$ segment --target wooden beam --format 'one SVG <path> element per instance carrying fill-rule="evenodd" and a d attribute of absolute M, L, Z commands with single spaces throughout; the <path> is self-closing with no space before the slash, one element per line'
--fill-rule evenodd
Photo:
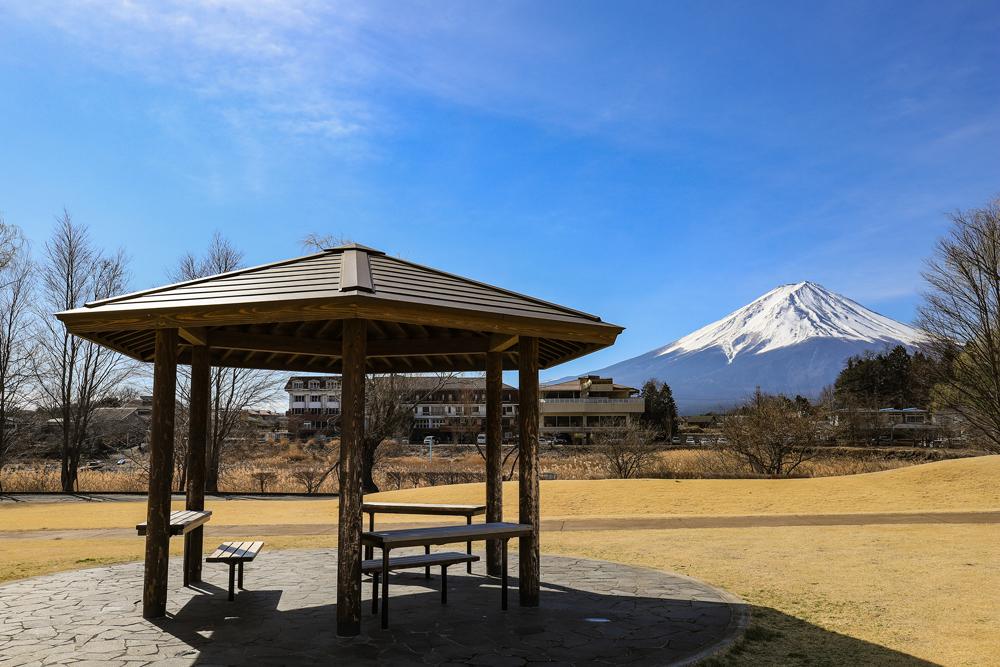
<path fill-rule="evenodd" d="M 341 398 L 341 443 L 340 447 L 337 604 L 337 635 L 345 637 L 360 634 L 361 612 L 361 543 L 362 521 L 361 458 L 364 433 L 366 346 L 367 338 L 367 323 L 363 320 L 351 319 L 344 322 L 342 350 L 343 360 Z M 382 600 L 384 606 L 389 600 Z"/>
<path fill-rule="evenodd" d="M 215 349 L 239 350 L 246 351 L 297 354 L 324 357 L 339 358 L 342 341 L 334 339 L 326 340 L 277 335 L 219 331 L 210 333 L 208 338 L 210 346 Z M 483 337 L 454 337 L 447 338 L 372 340 L 368 344 L 366 357 L 442 356 L 453 354 L 486 354 L 490 340 Z"/>
<path fill-rule="evenodd" d="M 207 461 L 206 457 L 209 423 L 211 394 L 209 349 L 204 346 L 196 346 L 191 349 L 191 359 L 189 421 L 187 467 L 186 510 L 204 511 L 204 504 Z M 185 585 L 202 581 L 203 527 L 199 527 L 185 535 L 184 560 Z"/>
<path fill-rule="evenodd" d="M 489 352 L 504 352 L 516 345 L 518 341 L 518 336 L 503 334 L 491 334 L 488 349 Z"/>
<path fill-rule="evenodd" d="M 208 344 L 208 335 L 206 327 L 187 327 L 178 329 L 181 338 L 188 343 L 195 346 L 204 346 Z"/>
<path fill-rule="evenodd" d="M 503 522 L 502 506 L 503 498 L 501 462 L 502 436 L 502 372 L 503 356 L 501 352 L 488 352 L 486 360 L 486 522 Z M 502 576 L 502 546 L 499 540 L 487 541 L 487 573 L 492 576 Z"/>
<path fill-rule="evenodd" d="M 143 618 L 158 618 L 166 615 L 170 528 L 169 523 L 173 465 L 174 430 L 178 333 L 176 329 L 163 329 L 156 332 L 148 489 L 143 600 Z"/>
<path fill-rule="evenodd" d="M 238 350 L 254 352 L 284 353 L 337 358 L 341 357 L 340 341 L 334 340 L 317 340 L 302 338 L 295 336 L 244 333 L 240 332 L 216 331 L 209 334 L 209 343 L 212 348 L 218 350 Z"/>
<path fill-rule="evenodd" d="M 519 434 L 519 523 L 533 525 L 532 535 L 519 538 L 519 594 L 521 606 L 533 607 L 539 604 L 540 570 L 539 537 L 540 518 L 539 507 L 539 469 L 538 454 L 539 406 L 539 382 L 538 339 L 533 337 L 521 337 L 518 344 L 519 362 L 519 401 L 518 412 Z"/>

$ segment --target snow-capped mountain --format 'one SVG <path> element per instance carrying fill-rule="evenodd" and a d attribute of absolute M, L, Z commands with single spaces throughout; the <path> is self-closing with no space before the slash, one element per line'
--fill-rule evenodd
<path fill-rule="evenodd" d="M 691 413 L 729 406 L 745 398 L 758 386 L 768 392 L 814 397 L 835 379 L 848 357 L 870 350 L 879 350 L 901 344 L 912 350 L 924 341 L 924 336 L 919 330 L 876 313 L 811 281 L 779 286 L 725 317 L 665 346 L 593 372 L 636 387 L 651 377 L 670 383 L 681 412 Z"/>

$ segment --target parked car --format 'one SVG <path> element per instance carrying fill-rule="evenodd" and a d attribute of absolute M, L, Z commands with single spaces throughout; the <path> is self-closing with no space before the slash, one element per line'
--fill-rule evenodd
<path fill-rule="evenodd" d="M 555 444 L 555 440 L 550 437 L 539 437 L 538 440 L 540 446 L 551 446 Z"/>
<path fill-rule="evenodd" d="M 481 433 L 477 435 L 476 442 L 479 445 L 486 445 L 487 443 L 487 438 L 485 433 Z"/>
<path fill-rule="evenodd" d="M 678 436 L 673 436 L 671 439 L 671 443 L 674 444 L 680 444 L 682 439 Z"/>
<path fill-rule="evenodd" d="M 557 435 L 553 437 L 553 444 L 560 445 L 567 445 L 571 443 L 568 437 L 564 435 Z"/>
<path fill-rule="evenodd" d="M 696 444 L 695 439 L 694 437 L 690 435 L 686 437 L 685 444 L 692 445 Z"/>

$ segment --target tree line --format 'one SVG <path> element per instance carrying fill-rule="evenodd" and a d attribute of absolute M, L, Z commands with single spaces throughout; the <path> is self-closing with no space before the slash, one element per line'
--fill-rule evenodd
<path fill-rule="evenodd" d="M 131 280 L 129 258 L 123 249 L 107 250 L 95 242 L 87 226 L 64 211 L 57 218 L 50 235 L 36 250 L 19 227 L 0 218 L 0 468 L 32 446 L 42 428 L 55 432 L 60 468 L 60 486 L 68 494 L 79 490 L 78 475 L 83 458 L 96 453 L 94 414 L 101 407 L 119 407 L 138 397 L 138 390 L 148 382 L 148 370 L 141 364 L 113 350 L 69 333 L 53 313 L 76 308 L 129 291 Z M 213 368 L 212 401 L 208 451 L 207 491 L 217 491 L 221 456 L 225 444 L 239 427 L 244 410 L 269 398 L 275 392 L 273 374 L 254 370 Z M 243 253 L 217 233 L 203 254 L 186 253 L 165 278 L 180 282 L 243 267 Z M 177 414 L 177 466 L 183 486 L 186 472 L 186 427 L 188 379 L 183 368 L 178 376 L 179 402 Z"/>

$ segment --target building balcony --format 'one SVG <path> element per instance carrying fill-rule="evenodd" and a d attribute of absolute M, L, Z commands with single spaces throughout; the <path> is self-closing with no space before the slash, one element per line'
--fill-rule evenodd
<path fill-rule="evenodd" d="M 540 400 L 540 414 L 589 415 L 637 414 L 645 411 L 645 402 L 643 398 L 635 398 L 587 398 L 573 399 L 561 398 Z"/>

